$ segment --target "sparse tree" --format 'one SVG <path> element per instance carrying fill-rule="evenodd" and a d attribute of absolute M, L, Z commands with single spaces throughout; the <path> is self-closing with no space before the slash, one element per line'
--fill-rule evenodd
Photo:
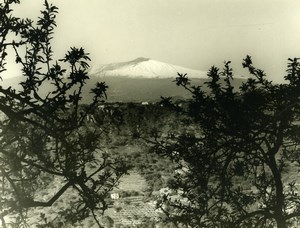
<path fill-rule="evenodd" d="M 266 79 L 265 72 L 254 67 L 251 59 L 248 55 L 243 62 L 243 67 L 249 70 L 251 77 L 242 84 L 238 90 L 233 86 L 234 76 L 229 62 L 225 62 L 223 71 L 214 66 L 208 72 L 210 81 L 206 83 L 210 91 L 206 92 L 199 86 L 192 86 L 190 81 L 186 75 L 179 74 L 176 80 L 177 84 L 190 92 L 192 97 L 186 109 L 176 110 L 193 118 L 194 133 L 188 132 L 154 139 L 154 150 L 158 153 L 171 157 L 180 167 L 170 187 L 177 191 L 173 196 L 165 195 L 159 203 L 159 207 L 165 211 L 167 220 L 171 220 L 179 227 L 225 227 L 229 228 L 242 227 L 254 228 L 265 227 L 276 227 L 280 228 L 295 227 L 300 214 L 299 187 L 299 180 L 298 175 L 300 159 L 300 127 L 299 122 L 300 112 L 300 65 L 297 59 L 289 59 L 285 84 L 276 84 Z M 167 104 L 172 107 L 170 99 Z"/>
<path fill-rule="evenodd" d="M 118 158 L 101 150 L 99 139 L 102 133 L 100 129 L 88 124 L 86 118 L 99 101 L 105 99 L 107 86 L 103 83 L 98 83 L 91 92 L 94 96 L 92 101 L 84 106 L 81 105 L 82 89 L 89 78 L 87 73 L 89 57 L 83 48 L 73 48 L 61 59 L 54 62 L 51 42 L 55 26 L 55 17 L 59 9 L 45 1 L 43 10 L 36 23 L 29 19 L 23 19 L 14 17 L 12 7 L 16 4 L 20 4 L 20 0 L 4 0 L 0 5 L 0 77 L 5 76 L 7 56 L 12 52 L 15 56 L 15 63 L 21 67 L 23 78 L 19 89 L 0 87 L 0 109 L 1 113 L 0 128 L 0 185 L 0 221 L 3 227 L 9 227 L 18 224 L 26 224 L 33 208 L 50 207 L 62 198 L 67 198 L 67 204 L 65 208 L 56 209 L 60 224 L 65 221 L 74 223 L 91 215 L 95 218 L 95 222 L 101 227 L 97 219 L 106 208 L 105 199 L 108 193 L 126 171 L 126 165 Z M 38 227 L 54 227 L 53 222 L 47 220 L 47 214 L 40 214 L 41 223 Z M 45 199 L 40 198 L 40 193 L 45 190 L 50 192 Z M 68 200 L 69 189 L 76 195 Z"/>

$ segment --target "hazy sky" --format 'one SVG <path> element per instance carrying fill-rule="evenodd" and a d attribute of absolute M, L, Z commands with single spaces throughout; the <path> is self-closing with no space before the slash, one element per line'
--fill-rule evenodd
<path fill-rule="evenodd" d="M 224 60 L 231 60 L 238 74 L 246 73 L 240 66 L 243 58 L 249 53 L 252 57 L 257 66 L 264 69 L 274 81 L 279 81 L 284 74 L 288 57 L 300 57 L 300 0 L 294 0 L 161 0 L 48 0 L 59 7 L 59 14 L 57 18 L 57 27 L 53 44 L 58 57 L 62 57 L 66 50 L 71 46 L 82 46 L 91 54 L 92 65 L 131 60 L 138 57 L 147 57 L 169 63 L 201 70 L 208 70 L 211 65 L 222 66 Z M 43 0 L 22 0 L 23 4 L 16 8 L 18 15 L 35 18 L 42 6 Z"/>

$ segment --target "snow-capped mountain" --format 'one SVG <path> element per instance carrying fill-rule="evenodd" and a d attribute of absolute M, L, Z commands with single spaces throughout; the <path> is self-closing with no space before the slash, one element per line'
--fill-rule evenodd
<path fill-rule="evenodd" d="M 159 78 L 163 79 L 170 78 L 174 78 L 177 76 L 177 72 L 180 73 L 187 74 L 189 78 L 207 78 L 205 71 L 201 71 L 187 68 L 166 63 L 147 58 L 141 57 L 128 62 L 113 63 L 100 66 L 96 66 L 92 67 L 89 73 L 93 75 L 101 77 L 114 76 L 122 77 L 141 78 Z"/>
<path fill-rule="evenodd" d="M 146 58 L 137 58 L 137 59 L 127 62 L 107 64 L 100 66 L 92 67 L 89 73 L 90 78 L 86 83 L 82 95 L 84 103 L 92 100 L 93 96 L 91 93 L 91 89 L 95 87 L 96 83 L 104 81 L 109 86 L 107 93 L 108 97 L 107 102 L 141 102 L 145 101 L 154 102 L 159 101 L 161 96 L 166 97 L 172 97 L 175 99 L 191 99 L 191 93 L 180 86 L 176 86 L 175 79 L 178 73 L 186 74 L 191 80 L 191 85 L 195 86 L 200 85 L 204 90 L 208 89 L 205 83 L 210 80 L 206 75 L 206 72 L 191 69 L 173 65 Z M 6 88 L 10 86 L 16 89 L 20 88 L 19 84 L 25 77 L 17 77 L 3 80 L 0 85 Z M 246 79 L 246 78 L 234 76 L 233 86 L 237 89 Z M 46 96 L 51 88 L 50 82 L 45 81 L 45 85 L 41 88 L 40 92 Z"/>

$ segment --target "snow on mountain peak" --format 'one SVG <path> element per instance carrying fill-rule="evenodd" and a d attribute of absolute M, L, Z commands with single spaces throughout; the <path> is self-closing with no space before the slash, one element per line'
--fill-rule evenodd
<path fill-rule="evenodd" d="M 150 59 L 149 58 L 140 57 L 128 62 L 113 63 L 91 68 L 89 74 L 101 77 L 114 76 L 124 77 L 145 78 L 173 78 L 177 77 L 177 72 L 183 74 L 187 73 L 188 77 L 193 78 L 207 78 L 206 72 L 182 67 Z"/>

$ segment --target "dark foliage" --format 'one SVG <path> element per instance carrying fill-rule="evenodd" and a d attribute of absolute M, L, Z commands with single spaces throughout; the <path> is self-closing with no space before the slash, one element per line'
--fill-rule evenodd
<path fill-rule="evenodd" d="M 15 56 L 15 61 L 17 65 L 21 66 L 23 78 L 20 90 L 0 87 L 0 109 L 1 113 L 0 128 L 0 175 L 1 179 L 0 218 L 2 226 L 26 224 L 31 208 L 42 207 L 50 207 L 64 195 L 69 188 L 78 195 L 65 208 L 57 211 L 59 222 L 70 222 L 74 223 L 91 215 L 96 219 L 97 224 L 101 227 L 96 214 L 101 215 L 106 208 L 105 198 L 127 168 L 119 159 L 103 151 L 99 144 L 99 138 L 104 131 L 86 122 L 86 118 L 91 112 L 106 96 L 107 86 L 103 83 L 98 83 L 92 91 L 94 98 L 90 104 L 82 106 L 80 102 L 82 98 L 82 89 L 89 78 L 87 73 L 89 57 L 83 48 L 72 47 L 62 59 L 56 61 L 52 60 L 53 53 L 51 42 L 56 24 L 54 20 L 59 9 L 45 1 L 41 15 L 35 24 L 32 20 L 13 17 L 12 7 L 21 1 L 5 0 L 0 4 L 0 68 L 1 76 L 5 75 L 7 54 L 13 52 Z M 49 199 L 41 200 L 36 198 L 42 190 L 54 191 Z M 45 214 L 41 214 L 41 223 L 38 227 L 51 227 L 51 221 L 47 220 Z M 58 186 L 51 186 L 54 180 Z M 51 87 L 45 88 L 50 83 Z"/>
<path fill-rule="evenodd" d="M 249 70 L 251 76 L 236 92 L 233 88 L 233 73 L 229 62 L 225 62 L 223 70 L 213 66 L 208 73 L 210 80 L 207 84 L 210 92 L 204 92 L 201 87 L 193 87 L 185 75 L 179 74 L 176 84 L 191 92 L 192 99 L 187 107 L 177 111 L 193 119 L 192 126 L 199 130 L 195 133 L 180 133 L 170 136 L 162 137 L 154 142 L 154 149 L 157 153 L 170 157 L 181 166 L 170 186 L 177 194 L 167 195 L 159 202 L 158 206 L 165 211 L 167 220 L 172 221 L 178 226 L 191 227 L 276 227 L 283 228 L 295 226 L 297 220 L 300 215 L 300 204 L 298 191 L 299 181 L 298 177 L 299 163 L 300 127 L 299 123 L 300 75 L 300 69 L 298 59 L 289 59 L 286 79 L 288 83 L 282 84 L 275 84 L 266 79 L 265 72 L 254 67 L 251 59 L 248 55 L 244 60 L 243 67 Z M 168 106 L 172 106 L 168 99 L 163 100 Z M 223 77 L 225 84 L 220 82 Z"/>

